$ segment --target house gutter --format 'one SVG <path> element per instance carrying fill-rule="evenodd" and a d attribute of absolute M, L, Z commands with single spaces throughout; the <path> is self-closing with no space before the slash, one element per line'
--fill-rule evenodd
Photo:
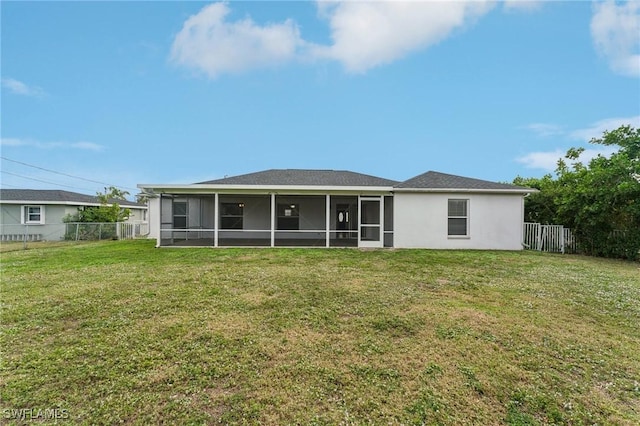
<path fill-rule="evenodd" d="M 526 188 L 518 189 L 476 189 L 454 188 L 394 188 L 393 192 L 398 193 L 468 193 L 491 194 L 520 194 L 526 196 L 534 192 L 538 192 L 538 190 Z"/>

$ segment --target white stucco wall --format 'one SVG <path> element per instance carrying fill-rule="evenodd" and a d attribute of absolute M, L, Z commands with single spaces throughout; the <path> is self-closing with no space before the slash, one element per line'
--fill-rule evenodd
<path fill-rule="evenodd" d="M 148 238 L 156 239 L 160 232 L 160 198 L 158 197 L 156 198 L 150 198 L 147 203 L 148 209 L 147 219 L 149 223 L 149 233 Z"/>
<path fill-rule="evenodd" d="M 396 193 L 394 199 L 394 246 L 400 248 L 465 249 L 522 250 L 523 195 L 456 193 Z M 448 199 L 468 199 L 468 237 L 448 237 L 447 230 Z"/>

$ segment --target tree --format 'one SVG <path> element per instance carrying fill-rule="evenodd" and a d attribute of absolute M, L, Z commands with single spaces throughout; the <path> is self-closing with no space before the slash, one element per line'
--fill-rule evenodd
<path fill-rule="evenodd" d="M 556 202 L 558 206 L 558 218 L 565 224 L 573 228 L 583 251 L 588 254 L 610 257 L 633 259 L 637 258 L 640 247 L 640 150 L 640 130 L 627 126 L 623 126 L 613 131 L 604 133 L 603 138 L 593 138 L 590 143 L 608 146 L 618 146 L 619 150 L 608 157 L 599 154 L 585 165 L 578 160 L 583 149 L 570 149 L 565 158 L 573 162 L 570 168 L 564 160 L 559 161 L 557 172 L 560 189 Z"/>
<path fill-rule="evenodd" d="M 111 222 L 121 222 L 127 220 L 130 215 L 130 209 L 126 208 L 121 208 L 118 201 L 126 201 L 126 196 L 130 193 L 118 189 L 114 187 L 107 187 L 103 193 L 98 192 L 96 196 L 101 206 L 92 207 L 85 207 L 79 210 L 76 214 L 66 216 L 64 222 L 94 222 L 98 223 Z"/>
<path fill-rule="evenodd" d="M 591 139 L 590 143 L 608 146 L 618 146 L 619 150 L 608 157 L 599 155 L 584 165 L 579 158 L 585 148 L 571 148 L 563 159 L 559 160 L 556 172 L 557 179 L 553 180 L 550 175 L 540 179 L 530 179 L 516 178 L 515 182 L 532 185 L 541 191 L 528 197 L 526 205 L 526 217 L 531 220 L 547 223 L 553 222 L 562 224 L 573 229 L 581 249 L 585 254 L 630 259 L 637 259 L 640 248 L 640 130 L 627 126 L 623 126 L 615 130 L 604 132 L 603 137 Z"/>
<path fill-rule="evenodd" d="M 513 184 L 536 189 L 540 192 L 535 192 L 528 195 L 525 199 L 525 222 L 534 222 L 544 224 L 553 224 L 557 223 L 557 206 L 555 202 L 557 182 L 553 179 L 550 173 L 540 178 L 524 178 L 519 176 L 514 179 Z"/>

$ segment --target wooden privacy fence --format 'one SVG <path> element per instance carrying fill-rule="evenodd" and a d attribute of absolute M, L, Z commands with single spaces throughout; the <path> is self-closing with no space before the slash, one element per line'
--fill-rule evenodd
<path fill-rule="evenodd" d="M 531 223 L 525 222 L 523 232 L 523 244 L 525 248 L 533 250 L 557 253 L 577 253 L 577 248 L 576 240 L 570 229 L 560 225 L 544 225 L 537 223 Z"/>

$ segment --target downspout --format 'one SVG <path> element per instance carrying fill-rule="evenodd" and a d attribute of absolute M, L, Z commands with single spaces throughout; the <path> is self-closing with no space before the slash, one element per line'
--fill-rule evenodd
<path fill-rule="evenodd" d="M 159 194 L 158 213 L 157 230 L 156 243 L 156 248 L 162 247 L 161 246 L 161 232 L 162 226 L 163 194 L 161 193 Z M 148 203 L 149 207 L 150 203 Z"/>
<path fill-rule="evenodd" d="M 530 249 L 531 247 L 524 242 L 524 228 L 525 198 L 526 198 L 531 195 L 531 193 L 527 193 L 522 197 L 521 208 L 521 233 L 520 231 L 521 239 L 521 244 L 524 249 Z"/>

